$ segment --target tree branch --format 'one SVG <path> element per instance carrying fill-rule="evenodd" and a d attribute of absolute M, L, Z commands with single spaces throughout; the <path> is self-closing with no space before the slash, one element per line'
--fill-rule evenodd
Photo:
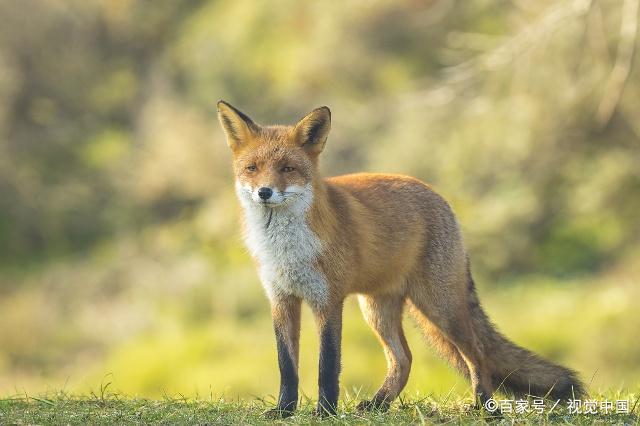
<path fill-rule="evenodd" d="M 599 105 L 596 115 L 596 121 L 601 129 L 605 127 L 609 122 L 619 103 L 630 73 L 636 42 L 638 27 L 638 15 L 640 0 L 623 0 L 623 4 L 621 14 L 620 39 L 617 48 L 616 57 L 613 69 L 605 86 L 603 97 Z"/>

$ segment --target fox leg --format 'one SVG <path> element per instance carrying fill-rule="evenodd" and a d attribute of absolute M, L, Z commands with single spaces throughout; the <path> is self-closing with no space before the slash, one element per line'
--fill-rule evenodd
<path fill-rule="evenodd" d="M 386 410 L 394 399 L 398 396 L 406 384 L 409 376 L 411 366 L 412 356 L 402 329 L 402 313 L 404 302 L 404 297 L 359 295 L 358 299 L 364 318 L 376 334 L 384 349 L 388 367 L 387 375 L 383 383 L 371 401 L 362 401 L 358 406 L 359 410 L 381 409 Z"/>
<path fill-rule="evenodd" d="M 466 362 L 458 349 L 437 326 L 430 321 L 410 300 L 408 304 L 412 316 L 425 336 L 440 354 L 454 367 L 468 379 L 470 378 L 469 370 Z"/>
<path fill-rule="evenodd" d="M 296 409 L 298 396 L 298 368 L 301 300 L 293 296 L 280 296 L 277 300 L 273 301 L 271 310 L 276 340 L 278 356 L 278 362 L 281 378 L 278 402 L 276 408 L 267 412 L 267 416 L 274 418 L 291 416 Z"/>
<path fill-rule="evenodd" d="M 421 291 L 414 291 L 410 297 L 415 309 L 427 318 L 430 324 L 434 326 L 441 336 L 435 335 L 455 347 L 456 351 L 447 344 L 445 348 L 451 353 L 454 365 L 460 363 L 460 358 L 466 365 L 477 407 L 490 398 L 494 390 L 491 378 L 491 371 L 485 358 L 483 346 L 473 328 L 473 322 L 466 298 L 458 299 L 454 297 L 447 297 L 446 293 L 435 295 L 421 289 Z"/>
<path fill-rule="evenodd" d="M 319 384 L 319 399 L 315 414 L 323 416 L 336 414 L 339 394 L 339 377 L 341 366 L 341 342 L 343 301 L 341 300 L 314 309 L 320 340 L 319 373 L 318 386 Z"/>
<path fill-rule="evenodd" d="M 469 317 L 463 324 L 457 325 L 452 329 L 448 333 L 466 363 L 469 370 L 469 375 L 477 409 L 481 407 L 491 396 L 493 392 L 491 373 L 483 354 L 483 349 L 474 332 L 472 326 L 471 318 Z"/>

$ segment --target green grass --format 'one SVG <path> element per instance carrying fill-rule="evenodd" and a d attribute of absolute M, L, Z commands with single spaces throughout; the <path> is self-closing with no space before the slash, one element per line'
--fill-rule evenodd
<path fill-rule="evenodd" d="M 156 400 L 130 398 L 114 394 L 81 397 L 58 394 L 53 396 L 38 397 L 28 396 L 0 399 L 0 424 L 216 424 L 274 424 L 262 414 L 273 406 L 273 402 L 259 399 L 243 400 L 171 398 Z M 561 403 L 553 411 L 542 414 L 529 413 L 517 414 L 504 413 L 502 418 L 493 417 L 485 411 L 472 410 L 468 405 L 469 400 L 444 397 L 437 399 L 431 396 L 402 399 L 394 404 L 388 412 L 359 413 L 355 408 L 358 399 L 353 395 L 346 395 L 341 402 L 339 414 L 334 417 L 320 419 L 312 415 L 313 400 L 303 399 L 300 410 L 292 417 L 274 422 L 284 424 L 340 424 L 344 425 L 359 424 L 508 424 L 518 423 L 539 424 L 591 424 L 595 422 L 607 424 L 640 424 L 637 414 L 637 394 L 608 393 L 591 396 L 597 400 L 629 399 L 629 414 L 570 414 Z"/>

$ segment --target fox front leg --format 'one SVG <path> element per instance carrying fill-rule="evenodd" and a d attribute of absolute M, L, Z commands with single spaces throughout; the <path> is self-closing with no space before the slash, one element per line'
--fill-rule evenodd
<path fill-rule="evenodd" d="M 337 405 L 339 394 L 339 378 L 341 363 L 342 301 L 338 304 L 330 307 L 324 307 L 315 311 L 320 339 L 319 376 L 318 382 L 319 388 L 319 399 L 315 414 L 320 416 L 335 415 L 337 410 Z"/>
<path fill-rule="evenodd" d="M 300 322 L 301 301 L 298 297 L 288 296 L 272 302 L 272 315 L 278 355 L 278 362 L 281 380 L 277 407 L 265 413 L 270 418 L 279 418 L 292 416 L 297 406 L 298 394 L 298 369 Z"/>

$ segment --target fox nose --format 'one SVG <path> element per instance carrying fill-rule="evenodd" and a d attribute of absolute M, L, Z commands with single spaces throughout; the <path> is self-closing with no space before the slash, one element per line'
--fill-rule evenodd
<path fill-rule="evenodd" d="M 263 187 L 258 190 L 258 196 L 263 200 L 267 200 L 272 196 L 273 192 L 271 188 L 265 187 Z"/>

